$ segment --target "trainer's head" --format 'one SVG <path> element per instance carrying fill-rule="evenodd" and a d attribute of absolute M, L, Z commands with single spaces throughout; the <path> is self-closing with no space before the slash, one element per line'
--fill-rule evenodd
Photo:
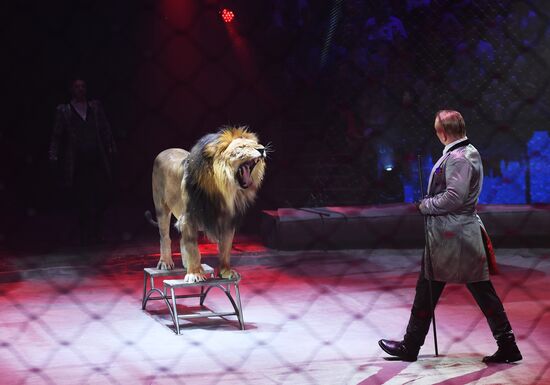
<path fill-rule="evenodd" d="M 462 116 L 458 111 L 450 110 L 441 110 L 436 113 L 434 125 L 436 134 L 442 144 L 446 145 L 462 138 L 466 136 L 466 129 L 464 120 Z"/>

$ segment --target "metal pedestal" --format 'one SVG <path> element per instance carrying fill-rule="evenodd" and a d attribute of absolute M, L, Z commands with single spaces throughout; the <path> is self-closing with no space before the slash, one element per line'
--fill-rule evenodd
<path fill-rule="evenodd" d="M 239 283 L 241 279 L 240 274 L 231 279 L 214 278 L 214 269 L 205 263 L 201 265 L 207 276 L 205 281 L 194 283 L 185 283 L 183 279 L 164 279 L 162 289 L 155 287 L 155 277 L 168 277 L 185 276 L 186 269 L 161 270 L 154 268 L 144 268 L 144 279 L 142 305 L 144 311 L 149 300 L 163 300 L 167 306 L 174 324 L 176 334 L 180 334 L 180 327 L 179 320 L 183 319 L 237 316 L 241 330 L 244 330 L 244 320 L 242 312 L 242 307 L 240 298 Z M 200 298 L 199 302 L 202 307 L 206 298 L 212 288 L 219 288 L 225 293 L 233 307 L 234 311 L 230 312 L 214 312 L 210 311 L 198 313 L 186 314 L 178 314 L 177 307 L 177 299 L 182 298 Z M 186 294 L 176 294 L 176 289 L 192 288 L 193 287 L 200 287 L 200 293 Z M 230 287 L 234 287 L 235 298 L 233 298 Z M 150 282 L 150 286 L 147 290 L 147 282 Z"/>

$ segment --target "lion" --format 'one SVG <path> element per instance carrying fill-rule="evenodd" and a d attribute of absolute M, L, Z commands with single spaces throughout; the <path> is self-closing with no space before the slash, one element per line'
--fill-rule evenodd
<path fill-rule="evenodd" d="M 230 254 L 236 227 L 248 207 L 255 199 L 258 190 L 263 180 L 266 164 L 267 148 L 259 143 L 258 137 L 245 126 L 232 127 L 224 126 L 216 133 L 206 135 L 197 142 L 190 152 L 176 147 L 162 151 L 154 161 L 152 176 L 152 190 L 157 222 L 152 221 L 150 213 L 145 213 L 153 223 L 158 225 L 160 236 L 160 259 L 157 265 L 157 269 L 174 269 L 174 263 L 171 253 L 171 241 L 169 233 L 171 214 L 177 219 L 176 226 L 181 235 L 180 246 L 183 266 L 187 269 L 184 281 L 188 283 L 199 282 L 205 280 L 205 273 L 201 266 L 201 257 L 198 246 L 198 233 L 201 229 L 211 241 L 217 242 L 219 254 L 219 277 L 231 279 L 238 274 L 230 266 Z"/>

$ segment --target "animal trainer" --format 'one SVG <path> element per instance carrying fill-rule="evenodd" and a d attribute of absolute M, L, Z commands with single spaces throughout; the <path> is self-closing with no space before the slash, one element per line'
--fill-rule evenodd
<path fill-rule="evenodd" d="M 404 338 L 400 341 L 381 339 L 378 344 L 387 353 L 404 361 L 416 361 L 420 349 L 429 330 L 432 313 L 447 282 L 460 283 L 465 284 L 485 316 L 498 347 L 494 354 L 483 358 L 484 363 L 509 363 L 521 360 L 522 356 L 517 346 L 513 331 L 501 301 L 495 290 L 488 274 L 496 272 L 496 262 L 490 240 L 476 211 L 477 204 L 483 180 L 483 169 L 480 154 L 466 136 L 466 125 L 460 112 L 449 110 L 443 110 L 436 113 L 434 125 L 436 136 L 445 147 L 442 156 L 432 168 L 428 184 L 428 196 L 417 204 L 420 212 L 426 216 L 427 243 L 422 261 L 421 271 L 416 286 L 416 292 Z"/>

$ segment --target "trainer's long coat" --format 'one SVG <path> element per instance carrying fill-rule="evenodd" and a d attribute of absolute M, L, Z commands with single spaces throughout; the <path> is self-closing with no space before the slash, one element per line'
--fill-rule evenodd
<path fill-rule="evenodd" d="M 489 280 L 489 271 L 486 252 L 487 245 L 482 237 L 484 231 L 483 224 L 476 211 L 476 207 L 480 193 L 483 180 L 483 169 L 479 151 L 466 139 L 451 147 L 436 163 L 432 170 L 428 187 L 428 197 L 422 200 L 420 207 L 422 213 L 427 215 L 427 238 L 428 244 L 425 250 L 425 256 L 430 252 L 433 271 L 433 280 L 439 281 L 463 283 Z M 424 258 L 424 270 L 426 278 L 430 279 L 430 269 L 427 258 Z"/>

